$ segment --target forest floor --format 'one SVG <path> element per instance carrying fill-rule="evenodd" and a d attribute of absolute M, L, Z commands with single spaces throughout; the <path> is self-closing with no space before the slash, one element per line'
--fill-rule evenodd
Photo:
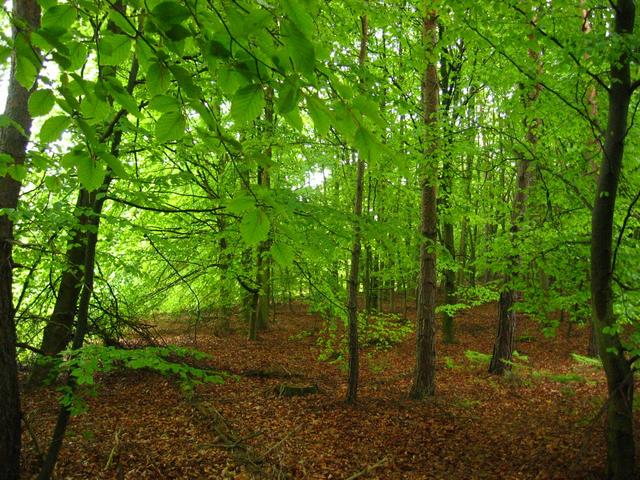
<path fill-rule="evenodd" d="M 438 339 L 437 391 L 434 399 L 418 402 L 407 399 L 414 360 L 415 337 L 411 335 L 387 351 L 367 350 L 363 355 L 358 405 L 345 405 L 346 375 L 340 365 L 319 361 L 316 334 L 322 326 L 320 320 L 300 307 L 297 313 L 279 310 L 276 323 L 255 342 L 249 342 L 242 330 L 220 338 L 200 332 L 196 346 L 212 355 L 207 366 L 238 375 L 221 385 L 201 385 L 193 399 L 186 398 L 176 381 L 145 371 L 109 373 L 101 378 L 98 396 L 89 400 L 89 411 L 72 419 L 56 471 L 57 479 L 248 479 L 253 478 L 370 479 L 603 479 L 605 452 L 602 411 L 606 391 L 603 373 L 597 368 L 577 362 L 570 353 L 584 353 L 588 340 L 587 329 L 575 330 L 569 339 L 563 326 L 555 338 L 545 338 L 532 320 L 519 319 L 517 347 L 529 360 L 513 374 L 502 379 L 488 374 L 484 363 L 470 360 L 464 351 L 492 352 L 496 305 L 487 305 L 462 312 L 457 319 L 457 344 L 445 345 Z M 32 434 L 24 433 L 23 463 L 26 478 L 32 478 L 38 467 L 33 437 L 46 446 L 56 415 L 58 393 L 50 387 L 24 393 L 23 408 Z M 281 383 L 317 385 L 318 393 L 288 398 L 274 393 Z M 175 329 L 165 332 L 166 341 L 190 345 L 191 335 L 179 335 Z M 635 424 L 640 431 L 640 413 Z"/>

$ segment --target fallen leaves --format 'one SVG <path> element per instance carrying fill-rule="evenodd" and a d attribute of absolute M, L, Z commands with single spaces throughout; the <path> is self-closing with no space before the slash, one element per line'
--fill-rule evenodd
<path fill-rule="evenodd" d="M 546 340 L 527 319 L 520 321 L 519 328 L 537 340 L 527 344 L 528 370 L 544 370 L 557 375 L 578 374 L 588 381 L 560 384 L 545 375 L 535 378 L 524 370 L 511 380 L 490 376 L 483 366 L 467 362 L 464 351 L 491 352 L 496 308 L 490 305 L 462 313 L 457 320 L 458 343 L 451 345 L 438 344 L 437 397 L 423 402 L 410 402 L 406 397 L 410 385 L 414 351 L 413 337 L 387 351 L 364 354 L 359 405 L 352 407 L 343 403 L 346 385 L 344 372 L 334 365 L 317 361 L 318 350 L 312 336 L 295 335 L 317 323 L 316 317 L 302 313 L 279 313 L 277 322 L 256 343 L 248 342 L 241 331 L 224 338 L 199 333 L 198 347 L 214 356 L 208 367 L 238 374 L 221 385 L 198 386 L 197 397 L 216 410 L 237 439 L 263 459 L 258 470 L 249 468 L 221 440 L 220 433 L 208 428 L 206 416 L 190 405 L 174 382 L 147 372 L 119 372 L 103 377 L 98 397 L 89 401 L 89 412 L 73 419 L 56 470 L 58 478 L 184 479 L 189 478 L 219 479 L 282 478 L 328 479 L 362 478 L 373 479 L 530 479 L 585 478 L 602 475 L 605 455 L 601 421 L 590 422 L 601 406 L 605 390 L 604 377 L 598 370 L 576 364 L 567 353 L 584 351 L 586 335 Z M 54 390 L 27 392 L 23 400 L 31 429 L 42 447 L 49 437 L 57 409 Z M 318 386 L 317 393 L 287 398 L 273 394 L 275 388 L 287 379 Z M 37 473 L 37 455 L 31 438 L 25 431 L 23 463 L 26 479 Z"/>

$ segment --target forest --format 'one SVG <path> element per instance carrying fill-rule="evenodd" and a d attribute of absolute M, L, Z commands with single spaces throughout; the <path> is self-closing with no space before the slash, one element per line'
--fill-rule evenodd
<path fill-rule="evenodd" d="M 638 479 L 640 403 L 633 391 L 640 359 L 640 136 L 635 122 L 640 103 L 640 37 L 634 0 L 33 0 L 3 1 L 0 17 L 0 403 L 0 480 L 105 479 Z"/>

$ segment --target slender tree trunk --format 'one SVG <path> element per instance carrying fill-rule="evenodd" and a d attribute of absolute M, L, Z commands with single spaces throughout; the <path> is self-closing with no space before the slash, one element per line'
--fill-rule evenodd
<path fill-rule="evenodd" d="M 8 214 L 0 214 L 0 477 L 4 480 L 17 480 L 20 476 L 21 422 L 20 396 L 17 370 L 15 316 L 12 291 L 13 281 L 12 269 L 13 223 Z M 23 128 L 24 134 L 11 125 L 0 129 L 0 153 L 11 156 L 15 165 L 24 165 L 32 120 L 28 112 L 28 101 L 32 90 L 27 90 L 16 80 L 17 54 L 14 49 L 11 59 L 11 66 L 7 96 L 7 101 L 4 114 Z M 40 21 L 40 9 L 36 0 L 14 0 L 13 5 L 14 24 L 12 30 L 13 41 L 20 37 L 27 43 L 29 38 L 29 30 L 38 29 Z M 0 179 L 0 209 L 5 212 L 15 210 L 18 205 L 20 182 L 6 175 Z"/>
<path fill-rule="evenodd" d="M 90 192 L 83 188 L 79 191 L 76 207 L 79 225 L 73 231 L 72 239 L 67 248 L 65 266 L 63 270 L 53 311 L 44 329 L 41 349 L 47 356 L 54 356 L 63 351 L 72 338 L 73 324 L 83 281 L 84 262 L 86 258 L 89 233 L 93 230 L 98 231 L 100 218 L 113 177 L 109 170 L 102 184 L 98 191 Z M 51 365 L 47 363 L 39 363 L 34 369 L 28 382 L 33 386 L 40 384 L 50 372 Z M 122 137 L 122 130 L 116 127 L 112 133 L 110 150 L 111 154 L 118 157 Z M 126 88 L 129 93 L 133 92 L 139 67 L 137 59 L 133 58 Z M 115 29 L 114 25 L 110 23 L 110 28 Z M 118 3 L 118 9 L 123 7 Z M 108 138 L 101 139 L 106 142 Z"/>
<path fill-rule="evenodd" d="M 444 274 L 444 283 L 446 299 L 446 304 L 453 305 L 457 303 L 455 292 L 456 288 L 456 284 L 455 280 L 456 272 L 453 268 L 448 268 Z M 455 342 L 454 315 L 445 311 L 443 318 L 443 342 L 450 344 Z M 444 225 L 443 244 L 455 262 L 454 228 L 453 223 L 447 222 Z"/>
<path fill-rule="evenodd" d="M 598 160 L 602 155 L 602 150 L 600 142 L 596 135 L 591 135 L 587 142 L 583 153 L 583 157 L 588 174 L 594 175 L 594 181 L 597 186 L 598 178 L 599 164 Z M 600 127 L 598 119 L 598 110 L 597 91 L 595 82 L 588 87 L 586 98 L 588 106 L 588 115 L 590 119 L 596 127 Z M 598 357 L 599 351 L 597 337 L 593 321 L 590 322 L 589 336 L 586 354 L 590 357 Z M 592 25 L 590 19 L 589 11 L 585 7 L 585 0 L 581 0 L 582 14 L 583 21 L 582 26 L 582 32 L 589 35 L 592 31 Z M 585 61 L 589 59 L 589 54 L 584 54 Z"/>
<path fill-rule="evenodd" d="M 72 337 L 75 315 L 83 279 L 83 266 L 86 254 L 87 230 L 90 225 L 94 225 L 95 219 L 100 215 L 104 201 L 96 202 L 96 195 L 83 188 L 79 192 L 76 208 L 79 225 L 75 228 L 65 256 L 65 261 L 53 311 L 43 331 L 41 349 L 47 356 L 54 356 L 65 349 Z M 37 363 L 32 372 L 29 381 L 30 385 L 35 386 L 41 384 L 51 370 L 51 363 Z M 110 176 L 101 190 L 107 193 Z"/>
<path fill-rule="evenodd" d="M 606 439 L 607 443 L 607 478 L 614 480 L 630 480 L 636 478 L 633 407 L 634 377 L 630 362 L 626 357 L 617 330 L 613 329 L 610 333 L 603 333 L 605 328 L 616 326 L 616 316 L 613 310 L 614 296 L 612 288 L 612 277 L 614 269 L 612 246 L 615 203 L 624 153 L 624 144 L 627 133 L 627 119 L 632 91 L 630 73 L 631 58 L 627 49 L 618 43 L 631 37 L 634 29 L 635 5 L 634 0 L 618 0 L 615 10 L 615 32 L 611 40 L 613 60 L 610 67 L 609 106 L 605 141 L 592 216 L 591 263 L 591 289 L 593 308 L 593 322 L 607 379 L 609 397 L 607 407 Z"/>
<path fill-rule="evenodd" d="M 89 306 L 93 291 L 96 249 L 98 238 L 97 229 L 88 233 L 87 240 L 86 250 L 82 291 L 78 311 L 78 320 L 72 344 L 72 349 L 75 350 L 82 348 L 84 340 L 88 327 Z M 51 442 L 43 463 L 42 468 L 36 480 L 50 480 L 52 476 L 62 445 L 65 433 L 70 417 L 70 411 L 67 407 L 63 406 L 60 410 L 58 415 Z M 76 386 L 75 377 L 69 375 L 67 382 L 67 387 L 73 390 Z"/>
<path fill-rule="evenodd" d="M 268 254 L 271 247 L 271 239 L 269 238 L 258 245 L 257 258 L 257 283 L 259 290 L 256 300 L 255 309 L 256 321 L 258 330 L 266 330 L 268 326 L 270 298 L 270 260 Z M 274 126 L 273 92 L 271 88 L 267 90 L 264 123 L 265 121 L 265 134 L 269 142 L 273 142 Z M 258 184 L 266 189 L 270 189 L 270 174 L 268 166 L 261 166 L 258 171 Z M 269 161 L 272 157 L 272 149 L 270 144 L 266 149 L 265 154 Z"/>
<path fill-rule="evenodd" d="M 437 136 L 435 132 L 438 122 L 437 115 L 439 104 L 439 92 L 438 73 L 435 57 L 438 36 L 437 13 L 428 9 L 423 19 L 423 29 L 422 34 L 425 60 L 427 64 L 423 74 L 422 87 L 423 120 L 425 135 L 425 156 L 421 184 L 421 231 L 420 254 L 420 273 L 417 304 L 416 363 L 413 382 L 410 394 L 411 398 L 420 399 L 435 393 L 435 344 L 436 268 L 437 216 Z"/>
<path fill-rule="evenodd" d="M 359 376 L 359 354 L 358 331 L 358 302 L 359 268 L 361 248 L 361 230 L 360 223 L 362 216 L 362 206 L 365 165 L 362 155 L 358 152 L 357 157 L 356 188 L 354 204 L 354 238 L 351 256 L 351 261 L 348 285 L 348 319 L 349 341 L 349 365 L 348 384 L 346 400 L 349 404 L 355 403 L 357 399 Z M 368 21 L 367 16 L 361 16 L 361 36 L 359 56 L 359 65 L 362 69 L 367 58 L 368 38 Z"/>
<path fill-rule="evenodd" d="M 512 355 L 515 342 L 516 314 L 514 309 L 517 293 L 512 283 L 517 277 L 517 271 L 520 261 L 519 256 L 514 250 L 509 259 L 509 271 L 503 277 L 503 290 L 500 295 L 498 307 L 498 323 L 496 339 L 488 372 L 500 375 L 511 368 Z M 516 188 L 511 215 L 510 239 L 513 250 L 517 249 L 517 238 L 526 213 L 528 193 L 532 179 L 531 167 L 532 159 L 527 157 L 526 152 L 519 153 Z M 536 130 L 541 121 L 540 119 L 525 119 L 527 130 L 526 140 L 533 150 L 537 142 Z M 524 102 L 526 106 L 532 105 L 538 99 L 542 86 L 538 82 L 531 92 L 524 94 Z M 541 67 L 539 54 L 530 49 L 528 54 L 540 71 Z"/>

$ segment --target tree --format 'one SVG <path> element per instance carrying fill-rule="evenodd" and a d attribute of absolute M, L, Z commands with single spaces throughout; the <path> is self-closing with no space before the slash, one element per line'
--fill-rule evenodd
<path fill-rule="evenodd" d="M 635 477 L 635 448 L 633 425 L 634 372 L 632 368 L 633 359 L 627 359 L 616 325 L 617 319 L 614 311 L 613 276 L 616 266 L 613 251 L 613 223 L 618 185 L 623 164 L 629 106 L 633 91 L 640 86 L 640 82 L 631 83 L 631 65 L 634 60 L 627 43 L 633 34 L 636 13 L 634 0 L 619 0 L 614 7 L 615 28 L 610 40 L 611 50 L 610 81 L 608 88 L 609 105 L 604 146 L 592 214 L 591 265 L 591 290 L 593 309 L 592 317 L 600 353 L 607 379 L 608 389 L 606 438 L 607 442 L 607 477 L 614 480 L 629 480 Z"/>
<path fill-rule="evenodd" d="M 504 285 L 501 291 L 498 306 L 498 325 L 496 339 L 488 372 L 500 375 L 511 368 L 515 339 L 516 317 L 515 307 L 517 291 L 513 284 L 516 277 L 520 261 L 518 252 L 518 236 L 527 211 L 527 202 L 533 174 L 531 165 L 533 161 L 529 152 L 524 152 L 520 150 L 518 154 L 516 185 L 511 214 L 510 239 L 513 251 L 509 254 L 508 271 L 504 273 Z M 532 152 L 538 142 L 537 129 L 542 120 L 537 118 L 531 119 L 525 116 L 526 140 Z M 523 94 L 523 100 L 527 109 L 531 108 L 539 96 L 543 86 L 537 81 L 530 91 Z M 541 66 L 538 52 L 530 48 L 528 53 L 539 74 Z M 532 33 L 528 39 L 532 40 L 535 38 Z M 531 22 L 535 25 L 536 19 Z"/>
<path fill-rule="evenodd" d="M 14 0 L 12 20 L 12 37 L 14 46 L 11 57 L 11 66 L 7 99 L 0 135 L 0 154 L 4 172 L 0 182 L 0 208 L 3 212 L 0 216 L 0 478 L 12 480 L 20 478 L 21 422 L 21 412 L 16 353 L 16 336 L 13 291 L 13 275 L 14 263 L 12 253 L 14 240 L 12 215 L 18 204 L 21 182 L 20 171 L 26 168 L 25 161 L 32 120 L 28 107 L 30 98 L 35 89 L 34 83 L 40 69 L 39 51 L 30 44 L 30 34 L 40 26 L 40 8 L 36 0 Z"/>
<path fill-rule="evenodd" d="M 421 167 L 421 214 L 420 271 L 418 293 L 416 347 L 416 363 L 410 396 L 416 400 L 435 393 L 435 337 L 436 273 L 437 211 L 436 205 L 437 193 L 437 175 L 438 127 L 439 85 L 436 58 L 436 53 L 438 34 L 437 13 L 428 7 L 423 20 L 422 36 L 425 67 L 421 86 L 422 110 L 424 129 L 424 158 Z"/>
<path fill-rule="evenodd" d="M 356 162 L 356 183 L 354 203 L 354 221 L 353 244 L 351 252 L 350 272 L 348 282 L 348 309 L 349 349 L 349 370 L 347 394 L 346 399 L 347 403 L 355 403 L 357 399 L 359 372 L 358 312 L 359 273 L 361 248 L 361 227 L 365 164 L 362 152 L 354 154 Z M 363 15 L 360 19 L 361 27 L 361 35 L 358 62 L 359 67 L 363 70 L 367 56 L 369 32 L 367 15 Z"/>

